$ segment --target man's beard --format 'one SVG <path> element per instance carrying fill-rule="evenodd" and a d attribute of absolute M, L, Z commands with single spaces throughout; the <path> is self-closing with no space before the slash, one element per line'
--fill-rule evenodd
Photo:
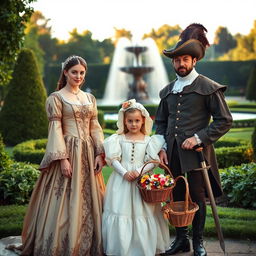
<path fill-rule="evenodd" d="M 178 69 L 175 69 L 175 72 L 181 77 L 185 77 L 186 76 L 193 70 L 193 66 L 188 68 L 181 66 L 183 67 L 179 67 Z"/>

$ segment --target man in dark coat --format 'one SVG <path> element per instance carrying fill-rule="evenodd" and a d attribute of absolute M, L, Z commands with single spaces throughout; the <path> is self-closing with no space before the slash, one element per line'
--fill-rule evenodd
<path fill-rule="evenodd" d="M 216 141 L 228 131 L 232 124 L 232 117 L 224 98 L 224 93 L 226 86 L 221 85 L 206 77 L 197 73 L 195 69 L 196 62 L 204 57 L 205 50 L 209 43 L 205 35 L 206 28 L 200 24 L 191 24 L 180 34 L 180 39 L 175 48 L 162 51 L 166 56 L 172 59 L 173 66 L 177 75 L 177 79 L 172 82 L 159 92 L 161 100 L 157 112 L 155 121 L 156 125 L 156 133 L 164 135 L 166 140 L 167 147 L 160 152 L 160 160 L 169 165 L 174 177 L 187 174 L 191 199 L 198 204 L 199 208 L 195 215 L 192 225 L 193 246 L 194 256 L 203 256 L 207 255 L 206 251 L 203 244 L 203 233 L 206 215 L 206 191 L 202 173 L 198 168 L 201 168 L 198 154 L 193 148 L 198 144 L 203 145 L 203 152 L 207 165 L 210 165 L 209 176 L 214 196 L 219 197 L 222 193 L 220 180 L 214 148 L 212 144 Z M 184 227 L 176 227 L 176 237 L 165 255 L 172 255 L 181 251 L 185 252 L 190 250 L 190 244 L 188 234 L 188 226 Z M 179 181 L 174 190 L 174 201 L 184 201 L 185 186 Z"/>

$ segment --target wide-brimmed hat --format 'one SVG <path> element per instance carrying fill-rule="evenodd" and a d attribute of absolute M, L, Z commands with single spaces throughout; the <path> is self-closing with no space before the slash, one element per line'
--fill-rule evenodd
<path fill-rule="evenodd" d="M 199 60 L 203 58 L 205 53 L 206 48 L 210 45 L 207 38 L 205 34 L 207 30 L 203 25 L 195 23 L 194 23 L 190 25 L 180 34 L 180 39 L 179 41 L 174 48 L 170 49 L 165 49 L 163 52 L 164 55 L 170 58 L 173 58 L 177 56 L 186 55 L 190 55 L 197 58 L 197 60 Z"/>

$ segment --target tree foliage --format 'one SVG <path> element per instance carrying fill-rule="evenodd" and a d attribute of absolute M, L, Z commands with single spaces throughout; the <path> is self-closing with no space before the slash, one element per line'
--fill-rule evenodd
<path fill-rule="evenodd" d="M 236 41 L 234 37 L 233 37 L 231 33 L 229 33 L 228 29 L 225 27 L 219 26 L 215 33 L 214 46 L 215 44 L 215 50 L 218 55 L 222 55 L 235 47 L 236 47 Z"/>
<path fill-rule="evenodd" d="M 182 30 L 180 26 L 179 25 L 171 26 L 166 24 L 155 30 L 156 29 L 152 29 L 150 33 L 146 34 L 144 34 L 143 38 L 145 38 L 150 37 L 154 39 L 160 51 L 162 52 L 163 49 L 166 49 L 174 47 L 178 41 L 179 37 L 180 34 Z"/>
<path fill-rule="evenodd" d="M 240 34 L 236 35 L 237 46 L 221 57 L 219 60 L 226 60 L 239 61 L 239 60 L 243 61 L 248 60 L 252 60 L 256 59 L 256 20 L 254 21 L 254 25 L 253 27 L 248 35 L 242 35 Z"/>
<path fill-rule="evenodd" d="M 114 44 L 116 45 L 118 40 L 123 37 L 125 37 L 131 40 L 133 35 L 132 35 L 131 31 L 124 29 L 122 29 L 114 28 L 115 32 L 113 40 L 114 40 Z"/>
<path fill-rule="evenodd" d="M 253 101 L 256 101 L 256 65 L 254 65 L 251 70 L 251 71 L 248 81 L 246 89 L 246 99 Z"/>
<path fill-rule="evenodd" d="M 33 10 L 28 4 L 35 0 L 1 0 L 0 5 L 0 50 L 0 86 L 6 85 L 11 78 L 11 73 L 18 53 L 22 46 L 24 35 L 25 22 L 27 22 L 32 14 Z"/>
<path fill-rule="evenodd" d="M 0 114 L 0 128 L 4 141 L 8 145 L 13 145 L 29 139 L 33 139 L 42 138 L 47 136 L 47 119 L 45 109 L 46 92 L 40 75 L 35 57 L 32 51 L 28 49 L 22 49 L 18 57 L 14 70 L 12 79 L 10 82 L 10 87 Z"/>

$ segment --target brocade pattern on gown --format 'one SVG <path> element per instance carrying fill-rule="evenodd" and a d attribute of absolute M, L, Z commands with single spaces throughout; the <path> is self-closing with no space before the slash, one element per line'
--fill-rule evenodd
<path fill-rule="evenodd" d="M 169 229 L 167 221 L 163 217 L 160 203 L 154 204 L 147 203 L 142 199 L 139 191 L 136 185 L 136 181 L 130 182 L 124 179 L 118 172 L 114 170 L 111 175 L 108 181 L 104 202 L 102 223 L 103 243 L 104 251 L 106 255 L 124 256 L 153 256 L 157 253 L 163 253 L 170 245 Z M 163 136 L 159 135 L 147 136 L 141 141 L 135 141 L 127 140 L 124 135 L 120 135 L 114 134 L 106 139 L 103 144 L 105 151 L 107 164 L 111 166 L 113 160 L 118 160 L 127 171 L 135 170 L 143 166 L 145 162 L 152 160 L 159 160 L 158 154 L 164 143 Z"/>
<path fill-rule="evenodd" d="M 40 166 L 41 173 L 33 191 L 23 225 L 22 238 L 23 248 L 22 255 L 50 256 L 52 255 L 65 256 L 77 256 L 102 255 L 101 222 L 103 195 L 105 188 L 102 173 L 94 175 L 94 160 L 96 155 L 103 153 L 103 133 L 97 119 L 97 110 L 95 97 L 90 94 L 83 92 L 87 98 L 89 103 L 85 105 L 74 104 L 67 101 L 61 96 L 59 92 L 54 92 L 47 98 L 46 105 L 46 109 L 49 121 L 48 140 L 45 154 Z M 60 159 L 69 158 L 72 169 L 72 178 L 68 178 L 62 175 L 60 167 Z"/>

